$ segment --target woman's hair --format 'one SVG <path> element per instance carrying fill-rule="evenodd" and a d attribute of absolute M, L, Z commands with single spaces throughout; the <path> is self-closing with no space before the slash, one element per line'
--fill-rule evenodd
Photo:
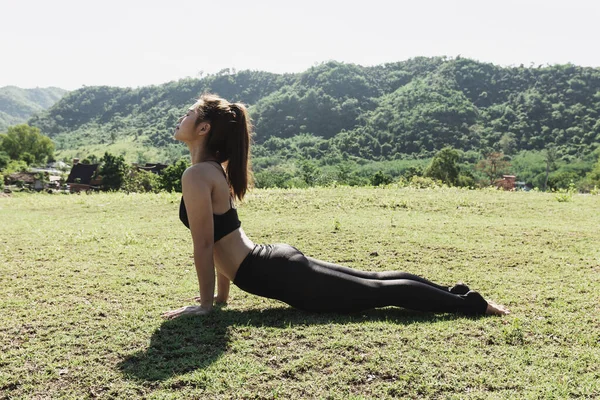
<path fill-rule="evenodd" d="M 205 93 L 199 99 L 192 108 L 198 113 L 198 118 L 195 123 L 208 122 L 210 126 L 207 142 L 206 149 L 211 156 L 215 157 L 218 162 L 226 165 L 226 171 L 232 195 L 242 201 L 252 180 L 252 174 L 249 162 L 249 157 L 252 128 L 251 122 L 245 106 L 240 103 L 230 103 L 217 95 Z"/>

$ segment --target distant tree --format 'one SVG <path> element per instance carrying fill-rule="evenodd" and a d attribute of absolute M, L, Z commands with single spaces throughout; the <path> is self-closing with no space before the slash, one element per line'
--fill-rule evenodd
<path fill-rule="evenodd" d="M 374 174 L 371 178 L 371 183 L 373 186 L 377 186 L 386 185 L 392 183 L 393 179 L 392 176 L 389 175 L 380 170 Z"/>
<path fill-rule="evenodd" d="M 20 154 L 20 159 L 29 165 L 33 164 L 36 160 L 35 156 L 28 152 L 24 152 Z"/>
<path fill-rule="evenodd" d="M 489 180 L 489 185 L 493 185 L 495 181 L 508 171 L 510 167 L 510 163 L 506 160 L 504 154 L 500 152 L 491 152 L 486 155 L 484 159 L 479 161 L 479 163 L 475 167 L 484 174 Z"/>
<path fill-rule="evenodd" d="M 546 149 L 545 155 L 546 167 L 545 178 L 544 182 L 543 191 L 546 191 L 548 186 L 548 181 L 549 177 L 550 169 L 555 167 L 555 164 L 558 158 L 557 149 L 553 146 L 551 146 Z"/>
<path fill-rule="evenodd" d="M 6 167 L 10 161 L 10 159 L 9 155 L 5 152 L 0 150 L 0 171 L 6 168 Z"/>
<path fill-rule="evenodd" d="M 136 156 L 136 162 L 141 165 L 142 165 L 146 164 L 149 160 L 147 155 L 146 152 L 139 150 L 138 149 Z"/>
<path fill-rule="evenodd" d="M 423 168 L 419 166 L 410 166 L 404 171 L 403 176 L 408 180 L 412 179 L 413 176 L 422 176 L 424 173 Z"/>
<path fill-rule="evenodd" d="M 185 159 L 183 158 L 178 161 L 172 165 L 164 169 L 162 174 L 160 178 L 162 188 L 167 191 L 171 192 L 173 191 L 178 192 L 182 192 L 181 177 L 183 173 L 191 164 Z"/>
<path fill-rule="evenodd" d="M 152 192 L 156 193 L 160 191 L 161 187 L 160 177 L 152 172 L 143 170 L 136 170 L 132 168 L 128 172 L 125 177 L 122 189 L 127 192 L 134 192 L 138 193 L 145 192 Z"/>
<path fill-rule="evenodd" d="M 352 166 L 350 163 L 346 162 L 341 162 L 337 164 L 337 171 L 338 169 L 337 180 L 341 183 L 348 183 L 350 176 L 351 171 L 352 173 Z"/>
<path fill-rule="evenodd" d="M 124 178 L 128 168 L 123 157 L 124 156 L 115 156 L 107 152 L 106 152 L 100 161 L 101 165 L 98 173 L 102 178 L 102 184 L 103 190 L 119 190 L 124 182 Z"/>
<path fill-rule="evenodd" d="M 515 140 L 515 135 L 516 134 L 508 132 L 510 133 L 506 133 L 500 138 L 499 145 L 504 154 L 513 154 L 517 147 L 516 138 Z"/>
<path fill-rule="evenodd" d="M 318 176 L 319 169 L 314 163 L 308 160 L 303 160 L 300 164 L 300 169 L 303 181 L 309 186 L 313 186 Z"/>
<path fill-rule="evenodd" d="M 25 161 L 29 164 L 36 162 L 41 163 L 46 161 L 49 157 L 53 157 L 54 145 L 50 138 L 42 134 L 39 128 L 29 126 L 24 124 L 9 127 L 6 134 L 0 134 L 0 150 L 6 153 L 13 160 L 21 160 Z"/>
<path fill-rule="evenodd" d="M 442 149 L 435 155 L 430 164 L 425 171 L 424 176 L 439 180 L 449 185 L 456 186 L 458 182 L 458 178 L 460 174 L 460 168 L 459 164 L 460 158 L 458 151 L 451 147 L 446 147 Z"/>
<path fill-rule="evenodd" d="M 24 161 L 20 160 L 10 160 L 2 172 L 5 176 L 9 175 L 16 172 L 23 172 L 28 170 L 28 166 Z"/>
<path fill-rule="evenodd" d="M 585 192 L 589 192 L 595 189 L 596 191 L 600 186 L 600 155 L 597 162 L 594 165 L 592 170 L 587 173 L 585 177 L 581 181 L 579 184 L 579 189 Z"/>

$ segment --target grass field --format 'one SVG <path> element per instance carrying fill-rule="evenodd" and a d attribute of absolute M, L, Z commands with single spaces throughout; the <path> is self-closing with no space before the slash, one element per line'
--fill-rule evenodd
<path fill-rule="evenodd" d="M 441 189 L 429 190 L 382 188 L 335 188 L 307 190 L 255 190 L 239 208 L 244 230 L 257 243 L 285 242 L 300 248 L 307 255 L 365 270 L 406 270 L 445 284 L 463 280 L 492 300 L 507 305 L 513 313 L 507 317 L 468 318 L 463 316 L 426 314 L 391 308 L 350 315 L 306 314 L 277 302 L 248 295 L 233 286 L 229 304 L 205 317 L 161 320 L 160 313 L 187 304 L 197 292 L 189 232 L 178 220 L 178 196 L 174 194 L 17 195 L 0 199 L 0 398 L 128 398 L 274 399 L 495 398 L 528 399 L 600 398 L 600 196 L 575 195 L 571 201 L 559 203 L 552 194 Z"/>

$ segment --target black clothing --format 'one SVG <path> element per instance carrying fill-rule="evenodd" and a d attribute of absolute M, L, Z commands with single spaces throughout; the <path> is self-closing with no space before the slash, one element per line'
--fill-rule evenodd
<path fill-rule="evenodd" d="M 482 296 L 461 284 L 451 288 L 437 285 L 423 278 L 405 272 L 367 272 L 344 267 L 307 257 L 294 247 L 284 244 L 256 245 L 241 264 L 233 283 L 244 291 L 260 296 L 280 300 L 295 308 L 313 312 L 354 312 L 378 307 L 397 306 L 414 310 L 434 312 L 459 312 L 470 315 L 485 314 L 487 303 Z"/>
<path fill-rule="evenodd" d="M 241 226 L 241 222 L 238 217 L 237 211 L 235 208 L 231 207 L 228 211 L 223 214 L 213 214 L 214 234 L 214 241 L 215 243 L 228 234 L 236 230 Z M 183 224 L 188 228 L 190 228 L 186 209 L 183 196 L 180 203 L 179 217 Z"/>
<path fill-rule="evenodd" d="M 241 227 L 241 223 L 236 210 L 233 205 L 230 197 L 230 209 L 222 214 L 213 214 L 214 236 L 214 243 L 218 242 L 223 237 Z M 184 200 L 182 196 L 179 211 L 179 217 L 182 223 L 189 229 L 189 222 Z M 227 182 L 227 177 L 220 163 L 213 161 L 207 161 L 210 162 L 214 162 L 223 174 Z"/>
<path fill-rule="evenodd" d="M 279 300 L 301 310 L 316 312 L 351 312 L 386 306 L 398 306 L 414 310 L 434 312 L 460 312 L 466 314 L 484 314 L 487 308 L 487 302 L 477 292 L 471 291 L 465 284 L 458 284 L 451 288 L 438 285 L 418 276 L 403 272 L 366 272 L 345 267 L 307 257 L 294 247 L 284 244 L 257 245 L 241 263 L 233 283 L 244 291 L 260 296 Z M 213 214 L 215 242 L 241 226 L 236 209 L 232 207 L 225 213 L 220 215 Z M 181 220 L 189 229 L 189 223 L 184 201 L 182 197 L 179 214 Z"/>

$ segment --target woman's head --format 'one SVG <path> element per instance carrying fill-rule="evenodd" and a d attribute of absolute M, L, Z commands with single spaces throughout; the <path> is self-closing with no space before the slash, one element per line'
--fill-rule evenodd
<path fill-rule="evenodd" d="M 181 119 L 174 138 L 187 142 L 196 140 L 201 143 L 204 155 L 225 165 L 229 182 L 234 196 L 241 200 L 244 196 L 251 180 L 251 171 L 249 165 L 249 157 L 252 128 L 251 122 L 245 106 L 240 103 L 230 103 L 226 100 L 212 94 L 203 94 L 199 99 L 189 110 L 188 114 Z M 178 136 L 178 131 L 182 128 L 182 132 Z"/>

